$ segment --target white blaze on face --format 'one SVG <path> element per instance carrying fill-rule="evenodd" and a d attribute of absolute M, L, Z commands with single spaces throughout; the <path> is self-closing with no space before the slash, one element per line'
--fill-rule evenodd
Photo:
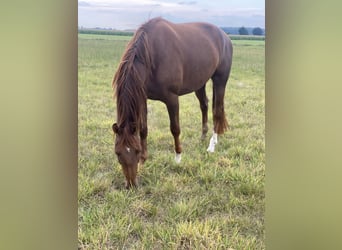
<path fill-rule="evenodd" d="M 213 152 L 215 151 L 215 146 L 218 142 L 217 135 L 218 134 L 214 132 L 210 140 L 209 147 L 208 145 L 207 151 L 212 153 Z"/>
<path fill-rule="evenodd" d="M 131 149 L 128 147 L 126 147 L 127 152 L 129 153 Z"/>

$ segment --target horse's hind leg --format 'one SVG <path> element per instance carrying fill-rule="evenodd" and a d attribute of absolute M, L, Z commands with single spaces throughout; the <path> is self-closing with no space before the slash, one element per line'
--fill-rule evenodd
<path fill-rule="evenodd" d="M 203 86 L 203 87 L 195 92 L 198 99 L 200 103 L 200 106 L 202 114 L 202 140 L 205 139 L 206 135 L 208 131 L 208 123 L 207 125 L 208 119 L 208 99 L 206 95 L 206 88 L 205 90 L 206 85 Z"/>
<path fill-rule="evenodd" d="M 179 107 L 178 96 L 172 96 L 166 103 L 165 101 L 167 108 L 168 112 L 170 121 L 170 129 L 172 134 L 174 138 L 175 150 L 176 154 L 175 159 L 176 163 L 180 163 L 181 159 L 181 154 L 182 150 L 179 138 L 180 133 L 179 116 Z"/>
<path fill-rule="evenodd" d="M 211 137 L 209 146 L 207 150 L 209 152 L 214 152 L 215 148 L 215 146 L 218 142 L 217 138 L 218 134 L 223 134 L 226 129 L 228 129 L 228 122 L 227 122 L 224 110 L 224 101 L 225 89 L 229 74 L 229 71 L 228 74 L 223 74 L 215 73 L 213 77 L 212 76 L 213 84 L 213 109 L 213 117 L 214 127 L 213 136 Z"/>

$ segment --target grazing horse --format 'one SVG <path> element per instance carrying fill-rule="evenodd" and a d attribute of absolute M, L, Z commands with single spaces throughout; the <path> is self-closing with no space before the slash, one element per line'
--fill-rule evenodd
<path fill-rule="evenodd" d="M 179 116 L 179 104 L 178 97 L 194 91 L 199 101 L 202 114 L 202 139 L 206 136 L 208 129 L 207 121 L 208 101 L 205 88 L 207 81 L 211 78 L 213 82 L 213 100 L 212 107 L 214 128 L 207 152 L 214 152 L 218 134 L 222 134 L 229 126 L 225 116 L 224 103 L 225 88 L 230 72 L 232 61 L 232 44 L 228 36 L 217 27 L 207 23 L 191 23 L 175 24 L 160 18 L 154 18 L 142 25 L 136 32 L 128 44 L 112 83 L 115 93 L 117 113 L 117 122 L 112 125 L 115 135 L 115 152 L 122 167 L 126 180 L 126 189 L 137 185 L 136 176 L 139 161 L 144 162 L 147 157 L 147 144 L 146 140 L 148 132 L 147 123 L 147 99 L 158 100 L 166 104 L 170 121 L 170 129 L 174 139 L 176 156 L 175 161 L 180 163 L 182 150 L 179 138 L 180 133 Z"/>

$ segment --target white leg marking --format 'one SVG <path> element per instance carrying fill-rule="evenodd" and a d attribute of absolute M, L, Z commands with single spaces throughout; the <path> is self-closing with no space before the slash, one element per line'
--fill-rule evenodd
<path fill-rule="evenodd" d="M 176 153 L 175 157 L 175 161 L 178 165 L 181 161 L 181 154 Z"/>
<path fill-rule="evenodd" d="M 214 132 L 210 140 L 209 147 L 208 145 L 207 151 L 212 153 L 213 152 L 215 151 L 215 146 L 218 142 L 217 135 L 218 134 Z"/>

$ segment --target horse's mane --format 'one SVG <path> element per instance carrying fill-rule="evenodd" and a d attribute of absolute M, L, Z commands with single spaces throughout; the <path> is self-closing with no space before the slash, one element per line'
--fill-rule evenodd
<path fill-rule="evenodd" d="M 143 118 L 146 114 L 146 101 L 145 84 L 150 74 L 152 65 L 147 34 L 148 22 L 147 22 L 138 29 L 131 40 L 128 44 L 124 53 L 117 71 L 112 82 L 112 86 L 115 94 L 114 95 L 116 99 L 117 117 L 117 124 L 120 130 L 121 128 L 124 141 L 122 141 L 125 145 L 134 147 L 137 142 L 133 137 L 128 135 L 134 134 L 140 130 L 140 125 Z"/>

